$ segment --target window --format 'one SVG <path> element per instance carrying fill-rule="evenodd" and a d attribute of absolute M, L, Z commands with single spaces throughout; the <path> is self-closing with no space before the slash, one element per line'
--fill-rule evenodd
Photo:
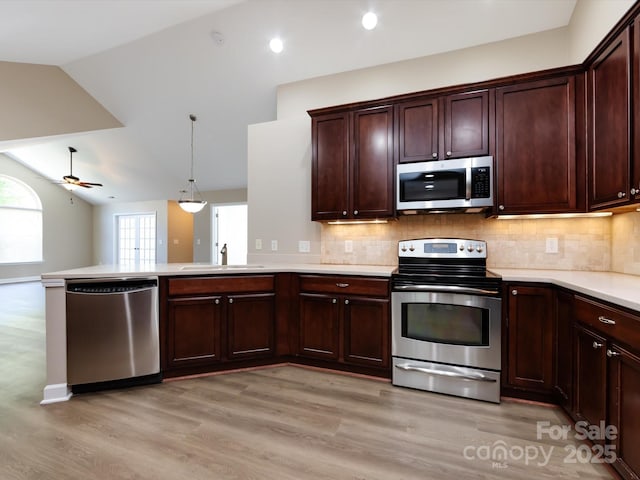
<path fill-rule="evenodd" d="M 42 207 L 41 201 L 33 189 L 19 180 L 5 175 L 0 175 L 0 264 L 36 262 L 42 262 L 43 240 L 43 230 Z"/>

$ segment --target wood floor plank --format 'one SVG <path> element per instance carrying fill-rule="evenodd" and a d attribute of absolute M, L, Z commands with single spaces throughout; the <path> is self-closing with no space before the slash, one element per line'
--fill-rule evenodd
<path fill-rule="evenodd" d="M 580 446 L 573 438 L 566 441 L 536 438 L 536 421 L 548 421 L 555 426 L 569 423 L 558 408 L 507 401 L 498 405 L 395 387 L 384 381 L 294 366 L 282 366 L 177 380 L 156 385 L 78 395 L 64 403 L 40 406 L 44 375 L 44 307 L 42 286 L 27 284 L 0 289 L 0 480 L 73 479 L 146 480 L 265 480 L 483 480 L 549 478 L 613 479 L 604 465 L 565 462 L 566 446 Z M 492 448 L 499 444 L 511 449 L 548 449 L 551 453 L 548 465 L 511 458 L 500 466 L 484 458 L 465 459 L 465 449 Z"/>

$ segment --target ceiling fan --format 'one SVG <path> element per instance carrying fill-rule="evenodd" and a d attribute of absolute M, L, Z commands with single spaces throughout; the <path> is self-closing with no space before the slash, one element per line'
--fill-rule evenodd
<path fill-rule="evenodd" d="M 100 183 L 95 183 L 80 181 L 80 179 L 73 175 L 73 153 L 78 151 L 73 147 L 69 146 L 68 148 L 70 153 L 70 174 L 63 176 L 63 181 L 62 183 L 64 187 L 70 190 L 77 187 L 91 188 L 95 186 L 104 186 Z"/>

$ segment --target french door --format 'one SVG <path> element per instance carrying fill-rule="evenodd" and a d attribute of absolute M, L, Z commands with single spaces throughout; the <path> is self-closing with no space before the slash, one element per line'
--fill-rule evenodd
<path fill-rule="evenodd" d="M 150 214 L 125 214 L 116 216 L 117 233 L 117 258 L 119 264 L 129 264 L 152 263 L 156 263 L 156 213 Z"/>

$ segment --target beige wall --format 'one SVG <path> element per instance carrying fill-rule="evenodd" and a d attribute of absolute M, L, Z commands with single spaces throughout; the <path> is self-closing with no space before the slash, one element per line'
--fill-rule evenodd
<path fill-rule="evenodd" d="M 634 4 L 635 0 L 578 0 L 569 25 L 569 42 L 571 63 L 582 63 L 586 58 L 629 9 Z"/>
<path fill-rule="evenodd" d="M 193 262 L 194 248 L 193 232 L 194 222 L 194 215 L 186 212 L 182 210 L 176 201 L 170 200 L 167 205 L 168 223 L 168 231 L 167 258 L 167 263 L 188 263 Z"/>
<path fill-rule="evenodd" d="M 122 124 L 60 68 L 53 66 L 5 62 L 0 62 L 0 76 L 2 83 L 0 90 L 0 104 L 4 112 L 11 112 L 11 115 L 0 115 L 0 141 L 5 141 L 49 136 L 111 128 L 122 127 Z"/>
<path fill-rule="evenodd" d="M 39 195 L 43 208 L 43 262 L 38 264 L 0 265 L 0 282 L 9 279 L 27 279 L 40 276 L 42 273 L 92 265 L 92 205 L 74 196 L 73 204 L 70 203 L 70 194 L 62 187 L 53 183 L 5 155 L 0 153 L 0 173 L 11 176 L 29 185 Z"/>

